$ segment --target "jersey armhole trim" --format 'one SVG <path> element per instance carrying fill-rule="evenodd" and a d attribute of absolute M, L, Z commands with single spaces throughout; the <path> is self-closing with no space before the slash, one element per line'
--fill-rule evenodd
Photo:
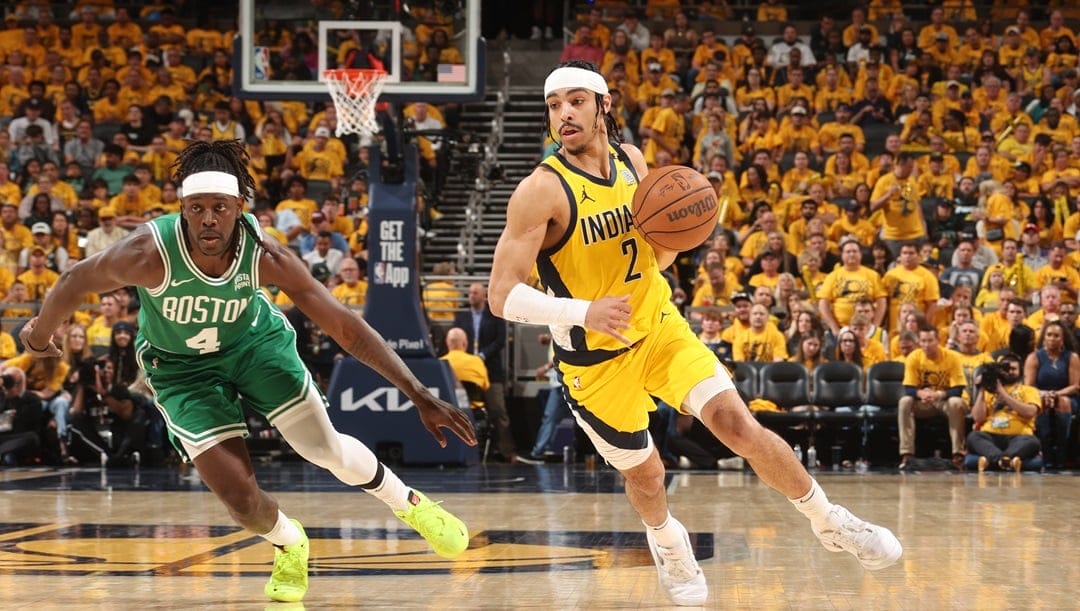
<path fill-rule="evenodd" d="M 156 248 L 162 261 L 164 269 L 164 273 L 162 283 L 155 287 L 147 289 L 147 293 L 153 297 L 158 297 L 162 295 L 168 287 L 171 281 L 171 273 L 172 267 L 167 248 L 165 247 L 163 237 L 157 224 L 151 221 L 148 225 Z"/>
<path fill-rule="evenodd" d="M 541 167 L 553 173 L 559 180 L 566 195 L 570 213 L 566 230 L 557 242 L 549 248 L 541 250 L 539 254 L 542 256 L 549 256 L 559 251 L 569 240 L 573 234 L 578 220 L 578 214 L 576 202 L 573 194 L 565 178 L 554 168 L 543 163 Z"/>

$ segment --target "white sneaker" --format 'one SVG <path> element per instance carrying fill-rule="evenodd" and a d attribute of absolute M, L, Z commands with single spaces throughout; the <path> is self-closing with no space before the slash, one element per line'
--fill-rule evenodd
<path fill-rule="evenodd" d="M 532 26 L 530 40 L 539 41 L 542 37 L 542 31 L 540 27 L 536 26 Z"/>
<path fill-rule="evenodd" d="M 684 456 L 678 456 L 678 467 L 681 469 L 692 469 L 693 465 L 689 458 Z"/>
<path fill-rule="evenodd" d="M 827 518 L 828 526 L 822 530 L 813 529 L 815 534 L 827 550 L 834 552 L 846 551 L 854 555 L 866 570 L 880 570 L 892 565 L 899 560 L 903 552 L 902 546 L 895 536 L 886 528 L 868 523 L 856 517 L 845 508 L 839 505 L 834 505 Z"/>
<path fill-rule="evenodd" d="M 682 532 L 683 544 L 677 548 L 667 548 L 659 546 L 654 540 L 650 529 L 646 529 L 647 539 L 652 556 L 657 567 L 659 583 L 674 603 L 681 606 L 702 606 L 708 597 L 708 588 L 703 574 L 694 556 L 688 535 L 681 523 L 676 522 Z"/>
<path fill-rule="evenodd" d="M 741 457 L 735 456 L 737 457 L 726 458 L 717 460 L 717 466 L 719 470 L 738 471 L 742 471 L 745 466 L 745 460 Z"/>

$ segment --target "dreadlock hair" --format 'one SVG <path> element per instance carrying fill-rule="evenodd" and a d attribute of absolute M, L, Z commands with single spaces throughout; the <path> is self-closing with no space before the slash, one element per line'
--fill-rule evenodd
<path fill-rule="evenodd" d="M 603 113 L 603 95 L 595 92 L 596 113 L 597 117 L 603 116 L 609 142 L 616 144 L 622 143 L 621 133 L 613 115 L 609 112 Z M 594 63 L 584 60 L 571 60 L 560 64 L 556 68 L 569 67 L 579 68 L 602 74 Z M 556 143 L 561 145 L 557 138 L 557 133 L 552 133 L 549 112 L 545 111 L 543 121 L 543 137 L 551 136 Z"/>
<path fill-rule="evenodd" d="M 199 172 L 210 171 L 217 171 L 231 174 L 237 178 L 240 198 L 244 200 L 251 200 L 256 190 L 256 183 L 247 168 L 249 155 L 239 139 L 208 141 L 192 140 L 179 154 L 176 160 L 171 166 L 173 182 L 180 185 L 186 177 Z M 238 224 L 253 238 L 260 248 L 266 250 L 257 230 L 242 213 L 238 218 Z M 240 233 L 234 232 L 232 239 L 234 248 L 239 246 Z M 187 236 L 187 221 L 181 216 L 181 222 Z"/>

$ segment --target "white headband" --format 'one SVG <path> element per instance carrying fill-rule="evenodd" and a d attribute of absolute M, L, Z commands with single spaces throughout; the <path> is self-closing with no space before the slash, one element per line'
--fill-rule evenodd
<path fill-rule="evenodd" d="M 217 171 L 204 171 L 192 174 L 186 177 L 182 182 L 180 196 L 185 197 L 204 193 L 223 194 L 233 196 L 239 196 L 239 187 L 237 177 L 228 173 Z"/>
<path fill-rule="evenodd" d="M 601 74 L 585 69 L 573 67 L 560 67 L 551 72 L 544 82 L 544 97 L 551 95 L 554 91 L 565 88 L 584 88 L 603 95 L 610 93 L 606 81 Z"/>

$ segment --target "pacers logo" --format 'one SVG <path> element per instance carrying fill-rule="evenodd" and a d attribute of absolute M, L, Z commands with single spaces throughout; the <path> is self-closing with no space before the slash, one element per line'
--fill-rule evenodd
<path fill-rule="evenodd" d="M 178 526 L 110 524 L 0 524 L 0 574 L 127 575 L 133 576 L 266 575 L 272 569 L 272 547 L 262 538 L 233 526 Z M 401 529 L 373 528 L 305 528 L 311 543 L 310 572 L 319 576 L 350 576 L 475 571 L 500 572 L 575 570 L 615 567 L 647 567 L 653 564 L 643 532 L 529 531 L 492 530 L 473 533 L 468 549 L 454 561 L 438 557 L 418 534 L 402 524 Z M 696 557 L 701 561 L 714 557 L 714 536 L 710 533 L 689 534 Z M 725 542 L 725 549 L 746 550 L 745 541 Z"/>

